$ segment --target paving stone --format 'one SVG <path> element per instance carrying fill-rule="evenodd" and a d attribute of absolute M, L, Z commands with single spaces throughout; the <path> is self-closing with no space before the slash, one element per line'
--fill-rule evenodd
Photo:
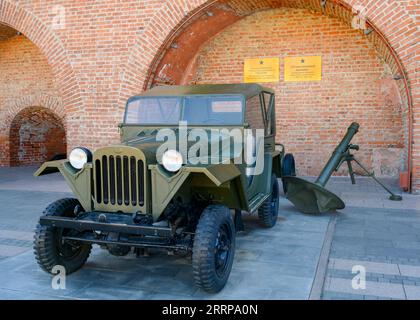
<path fill-rule="evenodd" d="M 272 296 L 272 289 L 265 288 L 259 287 L 249 287 L 244 284 L 239 285 L 234 287 L 228 283 L 222 291 L 216 294 L 209 294 L 199 290 L 195 293 L 193 297 L 194 299 L 205 300 L 255 300 L 257 296 L 259 300 L 264 300 L 273 299 L 269 297 Z"/>
<path fill-rule="evenodd" d="M 387 298 L 375 296 L 369 295 L 364 295 L 363 298 L 363 300 L 391 300 L 394 298 Z"/>
<path fill-rule="evenodd" d="M 32 232 L 27 232 L 10 230 L 0 229 L 0 239 L 9 239 L 20 240 L 33 241 L 34 233 Z"/>
<path fill-rule="evenodd" d="M 370 289 L 381 294 L 364 292 L 363 299 L 385 299 L 387 294 L 393 299 L 405 299 L 402 294 L 401 285 L 415 288 L 418 278 L 406 276 L 411 275 L 417 275 L 417 267 L 420 267 L 420 251 L 418 225 L 420 221 L 420 210 L 406 210 L 408 206 L 404 205 L 404 209 L 394 209 L 387 205 L 387 201 L 379 200 L 377 205 L 384 208 L 374 208 L 374 201 L 357 203 L 358 207 L 347 206 L 343 215 L 338 216 L 330 258 L 334 259 L 364 261 L 367 267 L 366 279 L 370 285 Z M 343 275 L 333 269 L 329 269 L 328 277 L 342 278 L 341 283 L 332 282 L 337 288 L 348 293 L 352 291 L 350 273 Z M 325 297 L 333 300 L 337 293 L 326 285 L 324 289 L 329 294 Z M 351 265 L 356 262 L 352 261 L 348 264 L 337 264 L 336 268 L 351 270 Z M 399 265 L 410 265 L 407 269 L 400 273 Z M 420 208 L 420 198 L 417 197 L 417 208 Z M 374 194 L 369 194 L 374 199 L 378 200 Z M 352 241 L 358 244 L 352 245 Z M 329 267 L 333 268 L 333 262 Z M 356 294 L 362 295 L 360 292 Z"/>
<path fill-rule="evenodd" d="M 301 214 L 285 199 L 281 199 L 279 223 L 271 230 L 261 229 L 256 215 L 245 215 L 246 231 L 237 236 L 237 253 L 231 276 L 225 289 L 219 294 L 209 295 L 194 287 L 190 257 L 172 257 L 153 251 L 151 258 L 114 257 L 102 250 L 94 249 L 85 267 L 67 278 L 68 289 L 58 292 L 51 288 L 51 276 L 40 270 L 34 259 L 32 250 L 7 257 L 0 257 L 0 271 L 7 270 L 0 273 L 0 298 L 25 298 L 37 295 L 42 299 L 54 298 L 59 299 L 220 299 L 308 299 L 328 224 L 332 215 L 328 214 L 314 216 Z M 420 239 L 420 212 L 416 210 L 404 210 L 387 207 L 386 194 L 367 179 L 358 179 L 358 185 L 352 186 L 347 179 L 333 178 L 329 184 L 330 189 L 349 197 L 347 207 L 337 214 L 336 231 L 332 245 L 331 258 L 371 262 L 370 266 L 378 267 L 378 263 L 420 266 L 420 260 L 416 246 Z M 16 214 L 3 217 L 0 221 L 0 232 L 0 245 L 29 245 L 32 240 L 32 234 L 41 213 L 48 204 L 60 198 L 71 196 L 60 175 L 44 176 L 41 181 L 27 176 L 32 169 L 26 169 L 16 175 L 8 174 L 7 179 L 0 182 L 0 201 L 3 207 L 13 209 Z M 402 277 L 394 278 L 387 267 L 380 265 L 379 271 L 388 270 L 382 274 L 367 271 L 367 279 L 371 292 L 357 293 L 339 292 L 335 289 L 346 288 L 345 283 L 350 283 L 354 275 L 346 270 L 328 269 L 329 285 L 325 284 L 324 298 L 358 299 L 381 298 L 401 298 Z M 409 287 L 407 294 L 415 297 L 418 280 L 407 271 L 404 287 Z M 332 278 L 349 277 L 344 283 L 331 282 Z"/>
<path fill-rule="evenodd" d="M 31 295 L 36 294 L 60 297 L 69 297 L 75 291 L 92 283 L 92 281 L 89 282 L 73 280 L 68 276 L 66 280 L 66 288 L 58 290 L 53 289 L 52 284 L 52 276 L 40 271 L 35 272 L 25 273 L 24 274 L 11 271 L 7 272 L 3 271 L 0 280 L 0 289 L 15 290 L 22 292 L 22 295 L 28 294 Z M 7 298 L 1 296 L 0 298 Z"/>
<path fill-rule="evenodd" d="M 289 291 L 274 289 L 268 297 L 268 299 L 281 300 L 305 300 L 308 298 L 306 297 L 305 297 L 303 292 L 298 290 Z"/>
<path fill-rule="evenodd" d="M 32 247 L 33 245 L 33 241 L 24 240 L 10 239 L 0 239 L 0 245 L 12 246 L 21 247 Z"/>
<path fill-rule="evenodd" d="M 325 300 L 362 300 L 364 296 L 351 294 L 334 292 L 329 291 L 325 291 L 322 296 L 322 299 Z"/>
<path fill-rule="evenodd" d="M 146 297 L 144 298 L 147 300 L 191 300 L 196 300 L 199 298 L 192 296 L 177 294 L 177 295 L 165 293 L 155 292 L 151 292 L 153 293 L 148 293 Z"/>
<path fill-rule="evenodd" d="M 165 254 L 152 252 L 152 257 L 137 259 L 131 255 L 126 257 L 113 257 L 106 252 L 95 247 L 85 267 L 67 278 L 68 289 L 61 292 L 53 291 L 50 287 L 51 277 L 39 269 L 35 262 L 32 251 L 9 258 L 0 262 L 0 271 L 11 267 L 19 271 L 19 279 L 13 274 L 0 274 L 0 280 L 9 291 L 17 282 L 17 288 L 30 297 L 33 293 L 46 294 L 61 299 L 65 298 L 78 299 L 156 299 L 165 298 L 172 299 L 178 297 L 187 299 L 192 297 L 206 299 L 262 299 L 287 298 L 306 299 L 309 295 L 324 235 L 320 230 L 326 229 L 317 227 L 315 231 L 309 231 L 303 222 L 304 218 L 300 216 L 295 221 L 292 216 L 277 225 L 281 229 L 282 223 L 296 221 L 302 228 L 294 233 L 290 230 L 267 231 L 251 224 L 250 233 L 237 244 L 239 254 L 227 286 L 220 295 L 208 295 L 197 291 L 193 281 L 190 258 L 169 257 Z M 251 278 L 251 286 L 244 276 L 256 270 L 265 271 L 260 274 L 261 278 Z M 255 253 L 264 253 L 263 261 Z M 40 214 L 34 210 L 32 214 L 37 218 Z M 277 282 L 269 281 L 274 274 Z M 328 225 L 328 219 L 324 219 L 323 224 Z M 0 200 L 4 193 L 0 190 Z M 302 242 L 293 243 L 294 239 Z M 248 266 L 256 266 L 253 270 Z M 248 246 L 255 248 L 247 250 Z M 36 218 L 32 222 L 36 225 Z M 313 219 L 312 215 L 307 217 Z"/>
<path fill-rule="evenodd" d="M 122 300 L 145 300 L 147 297 L 147 292 L 139 288 L 134 287 L 123 287 L 115 285 L 110 286 L 97 282 L 87 286 L 82 289 L 75 290 L 69 294 L 69 298 L 82 299 L 109 300 L 121 299 Z"/>
<path fill-rule="evenodd" d="M 326 284 L 325 290 L 330 291 L 362 295 L 369 295 L 381 297 L 386 298 L 396 298 L 405 299 L 405 295 L 403 285 L 390 283 L 383 283 L 368 281 L 366 281 L 366 289 L 359 289 L 357 290 L 352 288 L 352 281 L 349 279 L 331 278 Z"/>
<path fill-rule="evenodd" d="M 272 274 L 276 274 L 291 276 L 314 277 L 316 270 L 316 265 L 312 264 L 293 264 L 288 261 L 285 263 L 276 263 L 276 264 L 259 261 L 248 261 L 242 264 L 236 263 L 234 266 L 235 270 L 240 272 L 246 275 L 258 271 L 258 273 L 267 275 Z"/>
<path fill-rule="evenodd" d="M 386 274 L 393 275 L 399 275 L 400 273 L 399 269 L 397 264 L 392 264 L 375 262 L 358 260 L 334 259 L 330 259 L 330 267 L 334 269 L 348 270 L 351 271 L 353 267 L 359 265 L 364 267 L 368 273 Z"/>
<path fill-rule="evenodd" d="M 420 286 L 417 284 L 416 286 L 408 285 L 404 284 L 404 289 L 406 293 L 407 299 L 412 300 L 420 300 Z"/>
<path fill-rule="evenodd" d="M 24 247 L 9 245 L 0 244 L 0 256 L 7 257 L 14 256 L 22 253 L 29 250 L 29 248 L 25 247 Z"/>
<path fill-rule="evenodd" d="M 420 278 L 420 266 L 406 265 L 400 264 L 399 267 L 399 269 L 401 273 L 401 275 L 409 277 L 415 277 Z"/>
<path fill-rule="evenodd" d="M 72 298 L 62 296 L 52 295 L 48 295 L 37 293 L 30 293 L 26 291 L 15 290 L 7 289 L 0 289 L 0 298 L 3 300 L 58 300 L 56 299 L 65 300 L 69 300 Z"/>

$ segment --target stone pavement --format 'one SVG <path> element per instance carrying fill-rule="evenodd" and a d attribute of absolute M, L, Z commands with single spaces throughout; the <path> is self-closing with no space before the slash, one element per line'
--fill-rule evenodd
<path fill-rule="evenodd" d="M 124 257 L 113 257 L 105 251 L 95 248 L 85 267 L 66 278 L 66 290 L 53 290 L 51 286 L 51 276 L 40 270 L 35 261 L 32 251 L 32 242 L 33 230 L 42 211 L 47 205 L 57 199 L 71 195 L 62 178 L 57 174 L 36 178 L 30 176 L 36 168 L 0 168 L 0 299 L 308 299 L 312 288 L 321 250 L 331 215 L 310 216 L 297 213 L 286 199 L 281 200 L 279 221 L 275 227 L 269 230 L 261 228 L 258 224 L 256 216 L 249 215 L 244 218 L 246 231 L 237 236 L 237 249 L 232 272 L 227 286 L 219 294 L 209 295 L 195 288 L 192 277 L 190 258 L 183 256 L 170 256 L 160 252 L 154 252 L 150 258 L 136 258 L 132 255 Z"/>
<path fill-rule="evenodd" d="M 370 180 L 358 179 L 361 183 L 353 186 L 344 178 L 335 178 L 327 187 L 341 195 L 347 204 L 346 208 L 336 215 L 335 225 L 326 279 L 324 284 L 323 299 L 420 299 L 420 197 L 404 194 L 403 202 L 395 202 L 388 200 L 386 193 Z M 355 276 L 361 275 L 357 266 L 361 266 L 366 273 L 366 284 L 365 289 L 353 289 L 352 280 Z M 398 187 L 389 180 L 386 182 L 398 193 Z"/>
<path fill-rule="evenodd" d="M 70 191 L 59 174 L 36 178 L 30 176 L 36 168 L 0 169 L 0 299 L 300 299 L 317 298 L 310 294 L 319 290 L 323 299 L 420 299 L 420 197 L 404 194 L 404 202 L 389 201 L 385 192 L 367 178 L 358 178 L 356 187 L 351 185 L 348 178 L 333 178 L 327 187 L 344 198 L 347 207 L 339 213 L 316 216 L 305 215 L 296 211 L 286 199 L 281 200 L 279 222 L 273 230 L 260 229 L 256 216 L 245 216 L 246 231 L 238 235 L 236 256 L 231 276 L 226 288 L 218 295 L 207 295 L 194 287 L 189 256 L 169 256 L 161 252 L 154 252 L 150 258 L 114 257 L 102 250 L 95 248 L 85 267 L 66 279 L 67 290 L 52 290 L 51 277 L 39 269 L 33 256 L 32 245 L 33 230 L 42 211 L 48 204 L 59 198 L 71 196 Z M 366 288 L 355 290 L 352 286 L 352 279 L 359 274 L 352 273 L 354 266 L 363 267 L 366 272 Z M 392 180 L 387 180 L 394 190 L 399 190 Z M 325 239 L 332 239 L 331 243 Z"/>

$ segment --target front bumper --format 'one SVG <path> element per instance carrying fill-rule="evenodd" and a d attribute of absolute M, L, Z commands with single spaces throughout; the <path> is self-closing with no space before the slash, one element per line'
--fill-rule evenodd
<path fill-rule="evenodd" d="M 76 230 L 80 232 L 85 231 L 109 232 L 141 236 L 147 236 L 168 238 L 174 236 L 170 227 L 161 227 L 148 225 L 138 224 L 134 222 L 132 217 L 128 215 L 115 213 L 95 212 L 90 212 L 79 215 L 81 216 L 74 218 L 55 216 L 43 216 L 39 219 L 41 225 L 56 227 Z M 101 215 L 106 217 L 105 221 L 101 222 L 100 217 Z"/>
<path fill-rule="evenodd" d="M 40 219 L 40 225 L 54 227 L 77 231 L 77 234 L 72 232 L 62 236 L 62 241 L 78 241 L 108 246 L 107 245 L 127 246 L 139 248 L 154 248 L 178 250 L 183 250 L 187 251 L 191 250 L 191 233 L 187 233 L 175 234 L 171 228 L 136 223 L 131 216 L 123 214 L 103 212 L 91 212 L 83 213 L 75 218 L 55 216 L 42 216 Z M 104 222 L 104 215 L 106 219 Z"/>

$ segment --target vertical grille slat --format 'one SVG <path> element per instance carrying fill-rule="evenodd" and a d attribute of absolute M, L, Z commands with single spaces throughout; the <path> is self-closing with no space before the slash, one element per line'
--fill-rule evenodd
<path fill-rule="evenodd" d="M 139 193 L 139 198 L 138 196 L 139 201 L 139 205 L 142 206 L 144 205 L 144 164 L 142 160 L 139 160 L 138 163 L 138 183 L 139 189 L 138 187 Z"/>
<path fill-rule="evenodd" d="M 103 189 L 103 200 L 104 204 L 108 204 L 109 200 L 109 192 L 108 173 L 108 169 L 109 171 L 108 164 L 108 160 L 107 156 L 104 155 L 102 158 L 102 169 Z"/>
<path fill-rule="evenodd" d="M 125 205 L 129 205 L 130 203 L 129 181 L 130 178 L 129 169 L 128 157 L 126 156 L 125 156 L 123 158 L 123 183 L 124 201 Z"/>
<path fill-rule="evenodd" d="M 110 184 L 110 200 L 111 204 L 115 205 L 116 201 L 115 194 L 116 192 L 115 187 L 115 163 L 114 156 L 110 156 L 109 162 L 109 166 Z"/>
<path fill-rule="evenodd" d="M 95 169 L 96 183 L 96 199 L 98 203 L 101 203 L 102 201 L 102 191 L 101 172 L 101 164 L 100 160 L 96 160 L 95 164 L 96 170 Z"/>
<path fill-rule="evenodd" d="M 122 163 L 121 158 L 122 157 L 118 156 L 116 158 L 116 166 L 117 184 L 117 201 L 118 205 L 122 205 L 123 200 L 122 197 L 122 178 L 123 174 L 122 169 Z"/>
<path fill-rule="evenodd" d="M 136 173 L 137 169 L 136 162 L 136 158 L 134 157 L 130 157 L 130 169 L 131 195 L 131 202 L 133 206 L 137 205 L 137 183 L 138 185 L 137 179 L 137 175 Z"/>
<path fill-rule="evenodd" d="M 90 188 L 92 190 L 90 190 L 92 197 L 91 201 L 92 207 L 93 205 L 93 199 L 96 199 L 95 194 L 95 188 L 94 171 L 92 167 L 90 170 L 90 176 L 91 174 L 90 181 L 90 185 L 91 183 Z"/>
<path fill-rule="evenodd" d="M 92 196 L 95 202 L 99 205 L 110 205 L 119 207 L 134 206 L 143 207 L 145 203 L 145 169 L 144 162 L 141 158 L 125 153 L 115 155 L 111 155 L 102 153 L 95 158 L 93 163 L 92 178 Z"/>

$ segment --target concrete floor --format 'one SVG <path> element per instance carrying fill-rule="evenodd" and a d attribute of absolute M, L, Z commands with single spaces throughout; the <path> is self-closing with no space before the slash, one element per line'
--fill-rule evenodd
<path fill-rule="evenodd" d="M 420 261 L 410 258 L 417 253 L 420 230 L 420 197 L 404 195 L 404 202 L 389 202 L 384 192 L 365 178 L 359 178 L 357 186 L 352 186 L 346 178 L 334 178 L 327 187 L 342 196 L 348 207 L 339 213 L 314 216 L 301 214 L 285 199 L 281 198 L 279 219 L 276 226 L 269 230 L 260 228 L 256 216 L 245 216 L 246 231 L 237 235 L 237 250 L 232 272 L 228 283 L 223 291 L 215 295 L 209 295 L 195 288 L 193 281 L 189 257 L 169 256 L 160 252 L 153 252 L 150 258 L 137 258 L 132 255 L 122 258 L 110 256 L 106 251 L 95 248 L 85 267 L 76 273 L 67 277 L 65 290 L 53 290 L 51 284 L 51 276 L 40 270 L 35 261 L 32 250 L 33 230 L 42 211 L 48 204 L 60 198 L 72 196 L 60 175 L 56 174 L 37 178 L 32 177 L 35 168 L 0 168 L 0 299 L 307 299 L 318 290 L 324 299 L 416 298 L 417 278 L 408 277 L 416 274 Z M 365 264 L 369 261 L 393 266 L 375 265 L 374 271 L 381 272 L 385 269 L 397 266 L 398 274 L 386 274 L 404 282 L 388 287 L 374 280 L 379 279 L 379 273 L 368 273 L 369 292 L 355 292 L 351 290 L 351 263 Z M 379 238 L 375 243 L 376 247 L 372 247 L 371 238 L 393 229 L 396 221 L 400 221 L 399 228 L 390 233 L 394 238 L 391 246 L 386 238 L 382 244 Z M 327 262 L 325 272 L 320 272 L 323 259 Z M 412 228 L 405 228 L 400 223 L 408 223 Z M 393 259 L 389 259 L 388 250 L 394 254 Z M 375 229 L 368 229 L 371 223 L 375 225 Z M 401 246 L 411 248 L 398 251 Z M 324 277 L 319 281 L 320 274 Z"/>

